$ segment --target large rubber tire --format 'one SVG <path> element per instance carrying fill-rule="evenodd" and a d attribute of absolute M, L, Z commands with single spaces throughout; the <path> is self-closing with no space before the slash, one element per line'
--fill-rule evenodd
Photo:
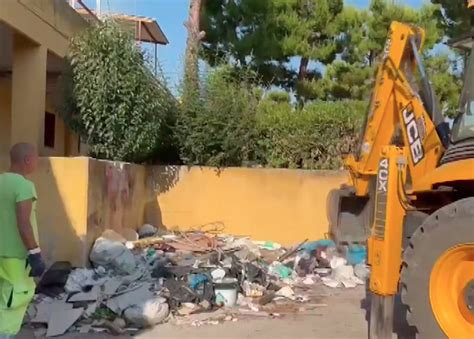
<path fill-rule="evenodd" d="M 405 250 L 403 258 L 404 261 L 401 274 L 401 294 L 402 302 L 408 306 L 407 319 L 409 324 L 416 327 L 420 338 L 434 339 L 447 337 L 438 324 L 431 308 L 429 292 L 430 275 L 437 260 L 443 253 L 452 247 L 461 244 L 474 242 L 474 198 L 467 198 L 453 203 L 440 209 L 428 217 L 415 232 L 411 238 L 409 246 Z"/>

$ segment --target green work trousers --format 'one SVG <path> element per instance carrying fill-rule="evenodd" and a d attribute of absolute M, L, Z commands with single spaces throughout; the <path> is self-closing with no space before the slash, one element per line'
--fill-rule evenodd
<path fill-rule="evenodd" d="M 34 296 L 35 288 L 35 283 L 32 277 L 29 277 L 30 268 L 25 259 L 21 259 L 0 257 L 0 339 L 2 335 L 16 335 L 20 330 L 28 306 Z"/>

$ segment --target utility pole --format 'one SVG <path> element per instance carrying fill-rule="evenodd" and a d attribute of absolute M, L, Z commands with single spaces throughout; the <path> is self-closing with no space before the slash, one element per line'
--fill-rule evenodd
<path fill-rule="evenodd" d="M 100 20 L 101 18 L 101 0 L 96 0 L 96 15 Z"/>

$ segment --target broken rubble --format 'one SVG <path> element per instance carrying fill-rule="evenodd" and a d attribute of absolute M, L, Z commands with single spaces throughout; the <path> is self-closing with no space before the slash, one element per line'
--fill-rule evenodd
<path fill-rule="evenodd" d="M 149 283 L 144 283 L 139 285 L 136 289 L 126 293 L 110 298 L 107 302 L 107 307 L 117 314 L 120 314 L 128 308 L 132 306 L 138 305 L 144 302 L 153 298 L 154 294 L 150 289 L 151 287 Z"/>
<path fill-rule="evenodd" d="M 135 271 L 137 264 L 134 256 L 130 250 L 121 242 L 99 237 L 95 242 L 89 257 L 94 264 L 115 269 L 119 272 L 125 274 L 131 274 Z"/>
<path fill-rule="evenodd" d="M 151 298 L 125 309 L 124 314 L 125 318 L 131 323 L 141 328 L 150 327 L 156 325 L 165 321 L 169 314 L 169 306 L 164 298 L 159 297 L 152 299 Z"/>
<path fill-rule="evenodd" d="M 198 326 L 236 320 L 238 316 L 256 316 L 269 317 L 300 312 L 323 304 L 319 301 L 311 303 L 311 297 L 304 292 L 317 288 L 322 284 L 349 287 L 360 282 L 354 274 L 354 270 L 337 251 L 335 247 L 317 247 L 313 250 L 304 244 L 315 244 L 304 242 L 288 250 L 273 242 L 255 242 L 250 239 L 197 232 L 177 233 L 127 242 L 133 250 L 128 249 L 119 237 L 111 231 L 96 241 L 90 255 L 91 261 L 95 264 L 95 269 L 76 269 L 71 272 L 65 287 L 67 295 L 58 300 L 43 298 L 38 305 L 33 321 L 48 323 L 52 309 L 70 311 L 73 305 L 82 309 L 78 322 L 74 329 L 80 331 L 108 331 L 114 333 L 123 333 L 125 325 L 122 318 L 114 322 L 117 316 L 125 318 L 132 326 L 140 328 L 153 326 L 175 317 L 177 323 Z M 222 289 L 222 281 L 232 281 L 232 287 Z M 356 269 L 358 275 L 365 268 L 359 265 Z M 218 308 L 222 303 L 229 307 Z M 93 319 L 102 319 L 93 323 Z"/>
<path fill-rule="evenodd" d="M 342 264 L 344 265 L 338 265 L 333 268 L 330 276 L 321 278 L 323 282 L 326 286 L 334 288 L 338 287 L 343 286 L 347 288 L 353 288 L 359 285 L 365 284 L 363 281 L 354 275 L 354 270 L 353 266 Z M 345 261 L 338 261 L 339 263 L 346 262 Z"/>
<path fill-rule="evenodd" d="M 86 301 L 93 301 L 98 299 L 99 298 L 101 289 L 100 286 L 94 285 L 89 292 L 79 292 L 72 295 L 68 300 L 68 302 L 73 303 L 71 302 Z"/>
<path fill-rule="evenodd" d="M 66 292 L 70 293 L 77 292 L 81 292 L 90 287 L 97 285 L 102 285 L 107 279 L 104 275 L 102 277 L 93 270 L 89 269 L 84 269 L 80 268 L 74 270 L 70 273 L 66 283 L 65 288 Z"/>
<path fill-rule="evenodd" d="M 157 232 L 157 227 L 156 229 L 153 225 L 147 224 L 143 224 L 138 230 L 138 234 L 140 239 L 150 237 L 154 237 Z"/>
<path fill-rule="evenodd" d="M 364 281 L 368 278 L 370 274 L 370 270 L 368 266 L 362 263 L 361 263 L 354 265 L 354 272 L 355 276 Z"/>
<path fill-rule="evenodd" d="M 56 310 L 51 313 L 50 318 L 48 322 L 48 328 L 46 336 L 48 337 L 61 335 L 65 333 L 81 316 L 84 310 L 82 307 L 78 309 L 66 309 Z"/>

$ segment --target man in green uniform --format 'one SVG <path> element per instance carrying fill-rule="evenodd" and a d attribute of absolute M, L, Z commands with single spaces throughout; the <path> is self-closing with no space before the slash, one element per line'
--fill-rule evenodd
<path fill-rule="evenodd" d="M 10 153 L 11 165 L 9 171 L 0 175 L 0 339 L 15 335 L 19 332 L 27 308 L 34 295 L 35 286 L 34 277 L 41 277 L 45 270 L 45 265 L 42 258 L 38 240 L 38 232 L 36 222 L 36 204 L 37 196 L 34 184 L 25 177 L 36 170 L 38 159 L 35 147 L 26 143 L 19 143 L 12 147 Z"/>

